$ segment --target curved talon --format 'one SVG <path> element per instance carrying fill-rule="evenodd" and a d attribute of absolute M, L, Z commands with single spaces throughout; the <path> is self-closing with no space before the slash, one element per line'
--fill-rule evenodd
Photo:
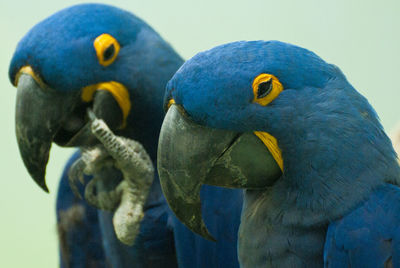
<path fill-rule="evenodd" d="M 82 197 L 77 186 L 78 182 L 84 184 L 84 177 L 83 172 L 85 168 L 86 165 L 84 161 L 80 158 L 79 158 L 72 164 L 71 168 L 68 173 L 68 179 L 70 187 L 75 196 L 76 196 L 81 199 L 82 199 Z"/>
<path fill-rule="evenodd" d="M 92 175 L 102 166 L 104 161 L 108 156 L 108 154 L 103 146 L 98 146 L 93 148 L 81 148 L 82 152 L 81 157 L 74 162 L 71 167 L 68 174 L 69 183 L 70 187 L 74 194 L 76 196 L 82 199 L 81 195 L 78 188 L 78 182 L 85 184 L 84 175 Z"/>
<path fill-rule="evenodd" d="M 88 183 L 85 189 L 85 198 L 89 204 L 99 209 L 109 211 L 113 211 L 118 204 L 120 200 L 120 187 L 118 186 L 113 190 L 108 191 L 103 188 L 102 180 L 108 179 L 101 177 L 95 177 Z"/>
<path fill-rule="evenodd" d="M 90 205 L 95 207 L 97 208 L 99 207 L 96 192 L 97 194 L 96 183 L 96 179 L 94 178 L 87 184 L 85 188 L 84 195 L 86 200 Z"/>
<path fill-rule="evenodd" d="M 95 114 L 92 109 L 88 108 L 87 110 L 87 114 L 90 121 L 93 121 L 97 119 L 96 115 Z"/>

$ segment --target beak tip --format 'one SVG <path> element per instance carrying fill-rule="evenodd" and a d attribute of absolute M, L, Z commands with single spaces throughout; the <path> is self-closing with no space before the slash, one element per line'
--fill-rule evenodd
<path fill-rule="evenodd" d="M 217 242 L 217 241 L 206 229 L 206 233 L 204 233 L 203 232 L 202 237 L 208 240 L 213 242 Z"/>
<path fill-rule="evenodd" d="M 46 184 L 45 178 L 43 174 L 43 176 L 34 176 L 31 174 L 32 177 L 36 183 L 44 192 L 49 193 L 49 190 Z"/>
<path fill-rule="evenodd" d="M 49 193 L 49 190 L 45 182 L 41 183 L 37 182 L 38 185 L 44 192 Z"/>
<path fill-rule="evenodd" d="M 49 188 L 48 190 L 47 186 L 43 186 L 42 189 L 47 193 L 49 193 Z"/>
<path fill-rule="evenodd" d="M 202 218 L 200 221 L 200 228 L 198 233 L 204 238 L 210 241 L 215 242 L 217 241 L 210 233 L 203 220 Z M 191 230 L 195 230 L 198 228 L 195 228 Z"/>

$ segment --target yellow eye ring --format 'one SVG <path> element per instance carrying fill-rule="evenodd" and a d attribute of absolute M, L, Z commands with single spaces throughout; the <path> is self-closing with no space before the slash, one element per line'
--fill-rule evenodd
<path fill-rule="evenodd" d="M 93 44 L 96 51 L 96 54 L 100 64 L 104 66 L 108 66 L 114 62 L 118 54 L 120 49 L 120 45 L 116 39 L 112 36 L 110 34 L 104 33 L 99 36 L 95 39 Z"/>
<path fill-rule="evenodd" d="M 264 73 L 263 73 L 259 75 L 253 80 L 253 81 L 252 85 L 254 97 L 253 102 L 257 103 L 263 106 L 267 105 L 271 102 L 283 91 L 283 87 L 278 78 L 273 75 Z"/>

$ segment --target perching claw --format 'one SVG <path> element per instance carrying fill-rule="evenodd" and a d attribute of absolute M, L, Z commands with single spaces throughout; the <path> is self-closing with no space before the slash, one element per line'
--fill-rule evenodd
<path fill-rule="evenodd" d="M 93 179 L 88 183 L 85 189 L 85 198 L 89 204 L 99 209 L 109 211 L 114 211 L 117 207 L 120 202 L 121 198 L 121 191 L 119 185 L 115 183 L 117 180 L 118 184 L 121 180 L 120 178 L 120 174 L 117 169 L 111 168 L 113 169 L 103 170 L 95 175 Z"/>
<path fill-rule="evenodd" d="M 117 236 L 120 241 L 128 245 L 132 245 L 139 231 L 140 223 L 144 216 L 143 207 L 147 199 L 148 194 L 154 178 L 154 169 L 152 161 L 143 146 L 139 143 L 133 140 L 114 135 L 107 125 L 102 119 L 98 119 L 92 111 L 88 109 L 88 116 L 92 122 L 91 128 L 93 133 L 102 144 L 101 146 L 104 150 L 103 153 L 112 157 L 114 166 L 110 169 L 104 169 L 100 172 L 97 171 L 96 180 L 94 179 L 90 182 L 85 192 L 85 197 L 91 203 L 104 209 L 116 209 L 113 219 L 114 228 Z M 123 179 L 115 189 L 108 191 L 106 185 L 111 180 L 115 180 L 115 172 L 117 168 L 122 174 Z"/>
<path fill-rule="evenodd" d="M 68 173 L 68 179 L 70 187 L 75 196 L 80 197 L 78 198 L 82 199 L 82 197 L 78 189 L 78 182 L 79 182 L 84 185 L 84 170 L 86 165 L 82 159 L 83 158 L 78 158 L 72 165 Z"/>

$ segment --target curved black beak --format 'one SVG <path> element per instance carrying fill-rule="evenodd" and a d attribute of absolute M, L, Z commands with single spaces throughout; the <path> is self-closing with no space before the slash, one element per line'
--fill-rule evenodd
<path fill-rule="evenodd" d="M 168 110 L 161 129 L 159 141 L 157 162 L 161 185 L 165 196 L 169 205 L 179 219 L 191 230 L 210 240 L 214 240 L 208 231 L 202 218 L 200 194 L 201 184 L 207 184 L 235 188 L 264 188 L 273 184 L 282 174 L 279 167 L 268 150 L 258 138 L 253 133 L 239 133 L 232 131 L 213 129 L 196 124 L 188 117 L 180 106 L 172 105 Z"/>
<path fill-rule="evenodd" d="M 109 92 L 100 89 L 95 95 L 92 103 L 83 103 L 80 97 L 80 92 L 70 93 L 63 93 L 39 84 L 30 74 L 22 73 L 18 79 L 16 105 L 16 112 L 15 123 L 17 140 L 21 156 L 28 171 L 33 179 L 44 191 L 48 192 L 45 180 L 46 167 L 52 142 L 54 142 L 61 146 L 73 147 L 80 146 L 88 146 L 96 144 L 98 141 L 91 131 L 89 121 L 86 117 L 86 110 L 90 105 L 98 118 L 104 119 L 111 129 L 115 129 L 122 124 L 122 113 L 117 103 L 113 97 Z"/>
<path fill-rule="evenodd" d="M 39 86 L 32 76 L 28 74 L 21 74 L 18 80 L 16 104 L 16 109 L 15 124 L 17 140 L 21 156 L 28 171 L 33 179 L 44 191 L 48 192 L 45 180 L 45 171 L 53 138 L 59 128 L 62 121 L 65 117 L 73 108 L 76 99 L 71 96 L 61 96 L 49 88 L 45 89 Z"/>

